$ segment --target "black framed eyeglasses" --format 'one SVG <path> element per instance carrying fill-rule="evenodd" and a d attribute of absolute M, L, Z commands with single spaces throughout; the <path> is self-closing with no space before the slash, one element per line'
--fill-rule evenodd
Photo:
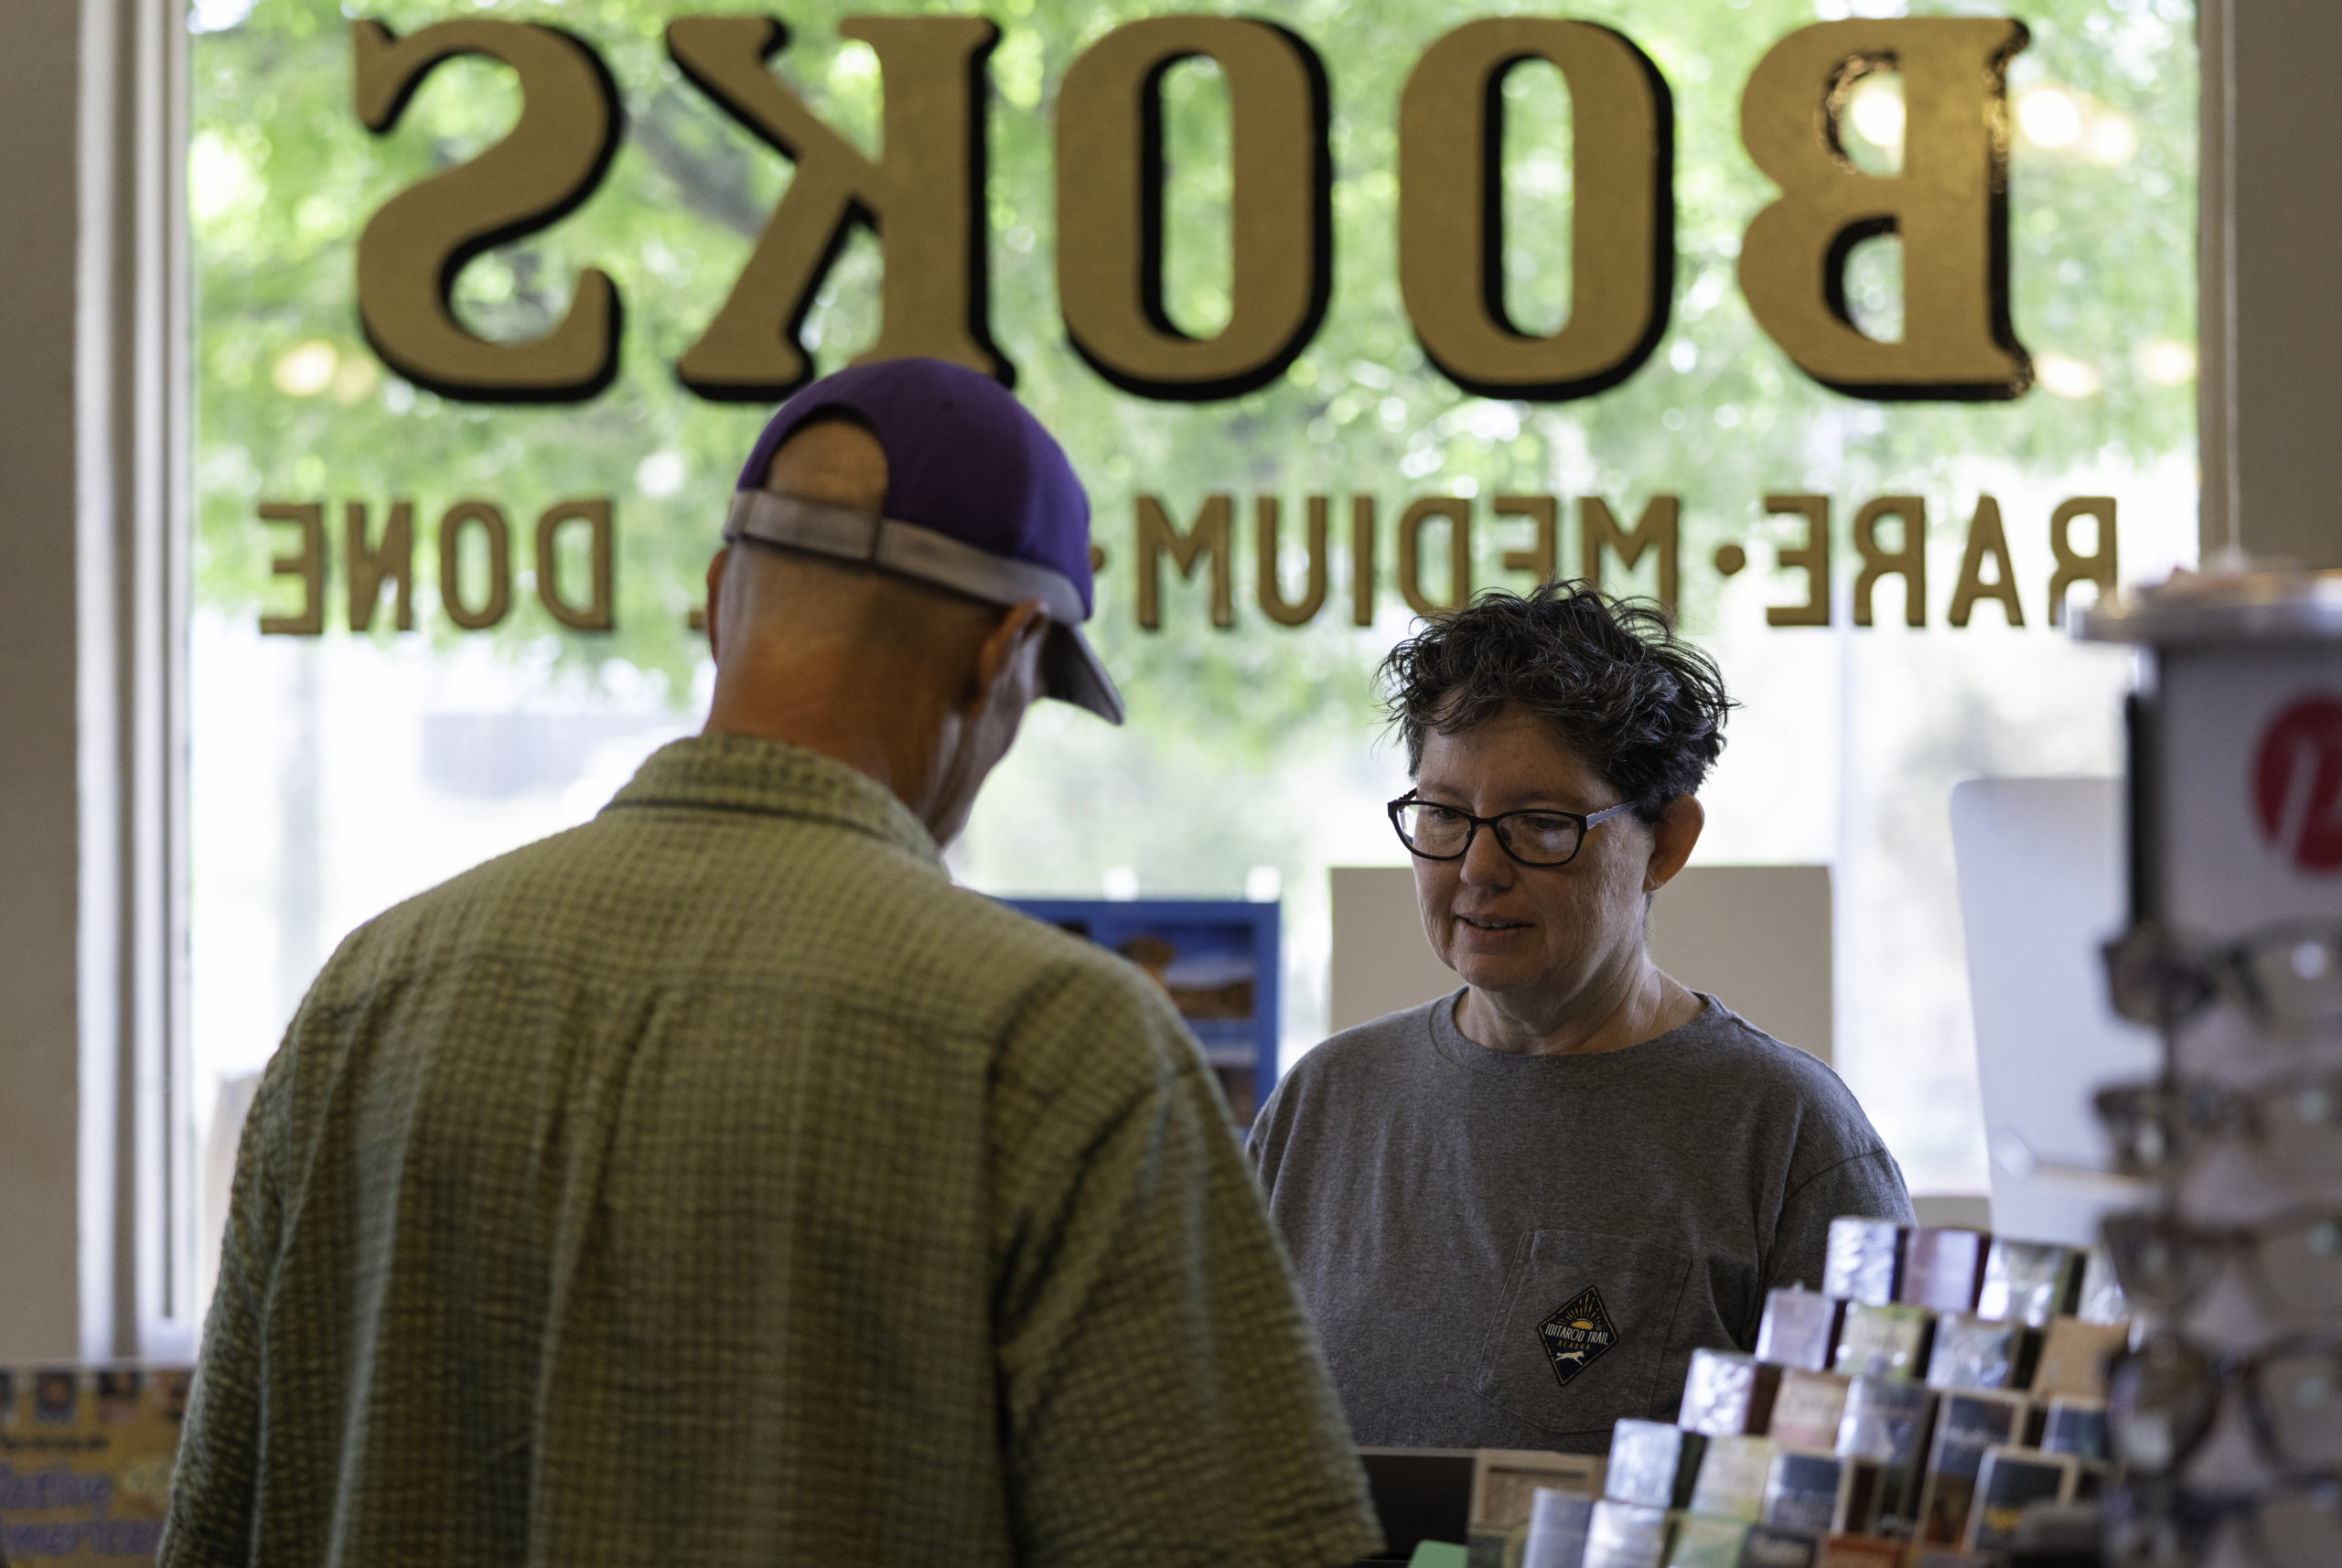
<path fill-rule="evenodd" d="M 1633 802 L 1625 802 L 1588 814 L 1531 808 L 1482 818 L 1455 808 L 1423 800 L 1411 794 L 1388 803 L 1387 811 L 1398 836 L 1413 854 L 1426 859 L 1449 862 L 1465 856 L 1478 828 L 1488 827 L 1504 852 L 1521 865 L 1548 867 L 1565 865 L 1576 855 L 1587 832 L 1595 826 L 1630 809 Z"/>

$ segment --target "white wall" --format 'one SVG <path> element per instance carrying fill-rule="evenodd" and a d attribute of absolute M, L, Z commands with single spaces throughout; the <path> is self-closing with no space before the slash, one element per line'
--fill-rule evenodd
<path fill-rule="evenodd" d="M 1830 868 L 1817 865 L 1687 867 L 1653 900 L 1649 950 L 1661 970 L 1695 990 L 1713 994 L 1767 1032 L 1829 1062 L 1833 1044 L 1833 929 Z M 1421 923 L 1409 867 L 1332 867 L 1330 1027 L 1338 1031 L 1452 992 L 1461 982 L 1432 954 Z"/>

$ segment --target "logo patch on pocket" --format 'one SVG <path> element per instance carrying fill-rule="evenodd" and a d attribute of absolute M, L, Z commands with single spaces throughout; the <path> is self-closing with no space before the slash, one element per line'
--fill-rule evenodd
<path fill-rule="evenodd" d="M 1539 1325 L 1539 1336 L 1561 1385 L 1565 1388 L 1616 1344 L 1618 1336 L 1597 1289 L 1590 1286 L 1552 1313 Z"/>

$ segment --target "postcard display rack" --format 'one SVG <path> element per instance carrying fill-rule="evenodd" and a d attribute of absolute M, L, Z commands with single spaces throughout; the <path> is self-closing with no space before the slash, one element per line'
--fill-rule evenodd
<path fill-rule="evenodd" d="M 1674 1423 L 1623 1420 L 1615 1426 L 1598 1498 L 1540 1488 L 1515 1519 L 1476 1519 L 1472 1568 L 1939 1568 L 2005 1562 L 2035 1502 L 2066 1506 L 2098 1497 L 2109 1479 L 2103 1365 L 2132 1332 L 2103 1254 L 1963 1230 L 1918 1229 L 1851 1217 L 1832 1223 L 1822 1291 L 1786 1288 L 1768 1294 L 1755 1353 L 1695 1352 Z"/>

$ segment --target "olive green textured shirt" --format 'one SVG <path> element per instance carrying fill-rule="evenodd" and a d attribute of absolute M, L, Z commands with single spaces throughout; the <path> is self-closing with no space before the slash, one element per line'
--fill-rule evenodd
<path fill-rule="evenodd" d="M 594 822 L 487 864 L 381 916 L 341 945 L 298 1010 L 250 1117 L 160 1562 L 190 1564 L 900 1564 L 1338 1563 L 1372 1551 L 1378 1531 L 1318 1352 L 1211 1078 L 1168 1002 L 1122 960 L 950 884 L 928 832 L 894 796 L 843 765 L 779 743 L 713 736 L 662 748 Z"/>

